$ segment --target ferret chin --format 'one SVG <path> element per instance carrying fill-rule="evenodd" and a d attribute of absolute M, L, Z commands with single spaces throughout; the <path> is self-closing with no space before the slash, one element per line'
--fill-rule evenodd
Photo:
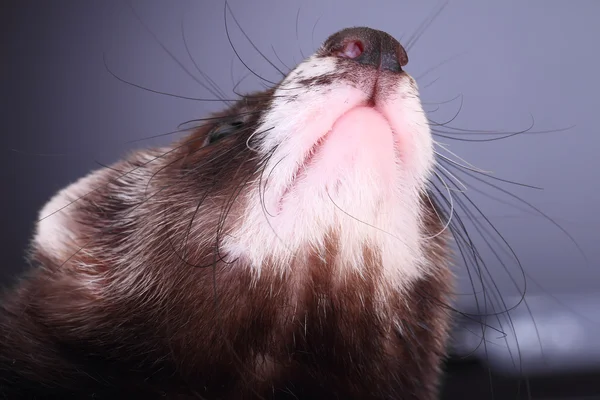
<path fill-rule="evenodd" d="M 402 69 L 409 62 L 404 48 L 388 34 L 368 28 L 349 28 L 336 33 L 273 88 L 247 96 L 209 119 L 189 136 L 165 148 L 140 151 L 106 169 L 97 170 L 59 192 L 42 210 L 31 250 L 32 270 L 4 297 L 0 312 L 0 393 L 7 398 L 73 398 L 266 399 L 435 399 L 448 330 L 448 304 L 452 281 L 445 224 L 427 188 L 434 165 L 432 139 L 414 79 Z"/>

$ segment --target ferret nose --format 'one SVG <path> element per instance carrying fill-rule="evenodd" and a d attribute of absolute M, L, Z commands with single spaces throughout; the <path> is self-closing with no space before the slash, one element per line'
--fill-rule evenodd
<path fill-rule="evenodd" d="M 361 64 L 375 67 L 380 70 L 395 72 L 401 72 L 403 67 L 408 63 L 408 57 L 405 50 L 397 40 L 385 32 L 365 27 L 358 27 L 341 30 L 329 37 L 324 44 L 325 51 L 330 55 L 353 60 Z"/>

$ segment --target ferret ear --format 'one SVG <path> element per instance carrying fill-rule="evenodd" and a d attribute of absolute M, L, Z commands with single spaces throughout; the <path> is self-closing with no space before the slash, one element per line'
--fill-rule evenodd
<path fill-rule="evenodd" d="M 81 202 L 85 200 L 87 196 L 91 195 L 105 187 L 109 181 L 110 169 L 104 168 L 93 172 L 61 190 L 48 201 L 38 214 L 38 220 L 32 243 L 32 250 L 34 254 L 38 254 L 60 265 L 85 245 L 83 235 L 84 228 L 79 221 L 77 215 L 81 208 Z"/>

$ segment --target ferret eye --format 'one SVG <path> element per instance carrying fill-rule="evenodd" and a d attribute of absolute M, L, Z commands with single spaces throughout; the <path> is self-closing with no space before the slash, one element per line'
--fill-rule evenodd
<path fill-rule="evenodd" d="M 223 138 L 235 133 L 240 130 L 243 126 L 245 122 L 239 121 L 233 121 L 231 122 L 223 123 L 216 126 L 209 132 L 206 140 L 205 144 L 208 145 L 212 144 Z"/>

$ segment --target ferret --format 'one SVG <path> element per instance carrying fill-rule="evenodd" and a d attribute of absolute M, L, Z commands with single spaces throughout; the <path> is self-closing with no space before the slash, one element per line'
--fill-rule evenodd
<path fill-rule="evenodd" d="M 3 297 L 0 309 L 0 394 L 8 399 L 407 399 L 429 400 L 437 398 L 449 333 L 452 284 L 450 240 L 445 215 L 428 188 L 435 164 L 432 136 L 415 81 L 404 69 L 409 59 L 401 43 L 385 32 L 360 26 L 339 31 L 272 88 L 246 96 L 207 119 L 189 135 L 164 148 L 137 151 L 122 161 L 95 171 L 60 191 L 42 208 L 29 255 L 33 268 Z"/>

